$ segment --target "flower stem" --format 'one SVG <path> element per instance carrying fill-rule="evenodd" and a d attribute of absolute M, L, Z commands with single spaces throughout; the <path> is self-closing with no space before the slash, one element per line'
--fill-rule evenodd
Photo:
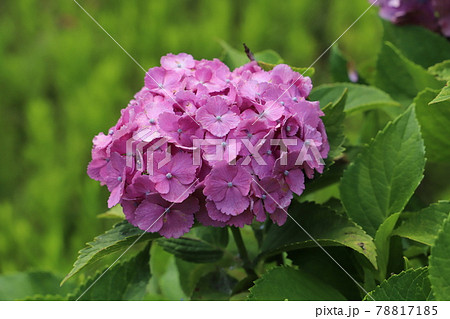
<path fill-rule="evenodd" d="M 252 267 L 252 264 L 248 256 L 247 250 L 243 241 L 241 233 L 239 228 L 235 227 L 230 227 L 231 229 L 232 234 L 239 252 L 240 258 L 242 259 L 243 263 L 243 267 L 248 276 L 254 277 L 258 277 Z"/>

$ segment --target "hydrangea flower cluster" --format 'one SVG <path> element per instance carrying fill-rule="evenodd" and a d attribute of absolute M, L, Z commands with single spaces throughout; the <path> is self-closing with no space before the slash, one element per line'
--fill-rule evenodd
<path fill-rule="evenodd" d="M 446 0 L 370 0 L 370 2 L 380 6 L 380 16 L 396 24 L 418 24 L 436 32 L 442 33 L 445 37 L 450 37 L 450 1 Z"/>
<path fill-rule="evenodd" d="M 299 195 L 303 192 L 305 176 L 312 179 L 315 171 L 323 173 L 323 158 L 327 157 L 329 146 L 318 103 L 306 100 L 312 88 L 311 78 L 301 76 L 286 65 L 278 65 L 270 71 L 263 71 L 256 62 L 251 62 L 231 72 L 227 66 L 217 59 L 196 61 L 191 55 L 182 53 L 177 55 L 169 54 L 161 58 L 161 67 L 150 68 L 145 78 L 145 85 L 122 112 L 117 124 L 106 134 L 100 133 L 93 140 L 92 160 L 87 168 L 89 176 L 107 186 L 111 194 L 108 201 L 109 208 L 120 203 L 129 222 L 145 231 L 156 232 L 166 237 L 179 237 L 190 230 L 196 218 L 203 225 L 221 227 L 228 225 L 242 227 L 255 219 L 261 223 L 269 216 L 278 226 L 286 222 L 287 216 L 283 209 L 289 206 L 294 193 Z"/>

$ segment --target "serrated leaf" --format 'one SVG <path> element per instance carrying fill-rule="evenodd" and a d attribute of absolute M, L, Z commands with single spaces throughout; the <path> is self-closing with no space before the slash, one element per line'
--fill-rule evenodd
<path fill-rule="evenodd" d="M 7 300 L 22 300 L 35 295 L 65 295 L 70 292 L 73 286 L 69 285 L 65 287 L 60 287 L 59 283 L 61 278 L 49 272 L 37 271 L 33 272 L 27 272 L 4 275 L 0 275 L 0 300 L 6 301 Z"/>
<path fill-rule="evenodd" d="M 310 203 L 300 203 L 293 201 L 289 208 L 289 214 L 292 218 L 288 217 L 286 223 L 282 226 L 272 225 L 269 230 L 263 242 L 258 260 L 284 251 L 288 251 L 302 248 L 315 247 L 318 245 L 291 219 L 295 219 L 321 246 L 347 246 L 366 257 L 376 269 L 376 251 L 374 243 L 371 237 L 364 232 L 360 227 L 350 220 L 344 215 L 340 215 L 326 207 Z"/>
<path fill-rule="evenodd" d="M 344 133 L 344 122 L 345 116 L 344 109 L 346 104 L 347 98 L 347 89 L 344 89 L 340 97 L 334 103 L 326 105 L 322 110 L 325 114 L 325 115 L 322 119 L 325 126 L 330 147 L 328 158 L 331 160 L 340 155 L 345 150 L 342 146 L 344 142 L 345 138 Z"/>
<path fill-rule="evenodd" d="M 189 262 L 200 263 L 209 263 L 217 261 L 221 259 L 224 253 L 224 249 L 228 244 L 229 239 L 228 228 L 206 227 L 197 227 L 188 235 L 192 236 L 188 238 L 170 239 L 162 239 L 157 242 L 166 251 L 173 254 L 179 258 Z"/>
<path fill-rule="evenodd" d="M 370 109 L 389 108 L 399 108 L 400 104 L 392 99 L 388 94 L 374 87 L 359 84 L 349 83 L 337 83 L 333 84 L 324 84 L 313 89 L 309 98 L 312 100 L 319 100 L 323 106 L 329 103 L 333 103 L 343 94 L 344 90 L 348 90 L 347 101 L 346 100 L 345 111 L 348 113 L 370 110 Z"/>
<path fill-rule="evenodd" d="M 450 100 L 438 102 L 431 104 L 429 103 L 436 97 L 437 91 L 427 89 L 419 94 L 414 101 L 416 108 L 417 118 L 420 124 L 423 137 L 426 148 L 426 154 L 428 159 L 433 162 L 450 162 Z"/>
<path fill-rule="evenodd" d="M 393 235 L 407 238 L 430 246 L 434 244 L 443 223 L 450 213 L 450 201 L 441 201 L 431 205 L 428 207 L 423 209 L 418 212 L 408 213 L 402 213 L 400 220 L 400 226 L 394 230 Z"/>
<path fill-rule="evenodd" d="M 450 81 L 450 60 L 446 60 L 446 61 L 441 62 L 434 65 L 428 68 L 428 72 L 429 72 L 437 77 L 438 79 L 446 81 Z"/>
<path fill-rule="evenodd" d="M 369 296 L 366 296 L 365 300 L 386 301 L 425 301 L 434 300 L 429 279 L 428 278 L 428 269 L 426 268 L 413 269 L 409 269 L 391 277 L 383 282 L 376 289 L 369 293 Z"/>
<path fill-rule="evenodd" d="M 335 289 L 308 273 L 303 272 L 290 267 L 277 267 L 270 270 L 259 279 L 255 281 L 255 285 L 250 290 L 250 294 L 247 300 L 256 301 L 285 301 L 283 300 L 299 301 L 346 300 L 344 296 Z"/>
<path fill-rule="evenodd" d="M 135 256 L 126 261 L 121 261 L 109 269 L 107 268 L 88 280 L 74 293 L 69 298 L 69 300 L 111 301 L 115 301 L 142 300 L 146 293 L 146 288 L 151 276 L 149 262 L 150 258 L 149 249 L 149 244 Z"/>
<path fill-rule="evenodd" d="M 396 100 L 404 105 L 408 106 L 418 93 L 426 88 L 439 89 L 445 84 L 441 81 L 437 80 L 433 75 L 429 73 L 422 67 L 409 60 L 390 42 L 386 42 L 383 47 L 378 57 L 376 74 L 374 81 L 374 85 L 388 93 Z"/>
<path fill-rule="evenodd" d="M 450 102 L 450 80 L 446 85 L 433 100 L 429 103 L 430 105 L 443 102 Z"/>
<path fill-rule="evenodd" d="M 407 111 L 386 126 L 345 171 L 340 186 L 341 200 L 349 217 L 363 228 L 369 235 L 374 236 L 377 230 L 387 217 L 397 212 L 401 212 L 419 184 L 423 177 L 425 161 L 424 147 L 414 110 L 411 106 Z"/>
<path fill-rule="evenodd" d="M 437 300 L 450 300 L 450 256 L 449 252 L 450 242 L 450 216 L 445 221 L 431 250 L 429 261 L 429 269 L 431 285 L 435 296 Z"/>
<path fill-rule="evenodd" d="M 407 25 L 409 26 L 397 26 L 388 21 L 383 21 L 384 31 L 384 40 L 393 43 L 408 59 L 421 66 L 427 68 L 437 63 L 450 58 L 450 42 L 443 37 L 429 30 L 419 26 Z"/>
<path fill-rule="evenodd" d="M 156 233 L 147 233 L 143 234 L 144 232 L 126 221 L 122 221 L 113 226 L 114 227 L 101 235 L 97 237 L 91 242 L 87 243 L 87 247 L 79 251 L 79 255 L 72 269 L 64 279 L 60 285 L 64 284 L 66 281 L 88 265 L 93 263 L 115 252 L 127 249 L 136 240 L 142 235 L 139 241 L 141 243 L 146 241 L 155 239 L 160 237 L 160 235 Z"/>

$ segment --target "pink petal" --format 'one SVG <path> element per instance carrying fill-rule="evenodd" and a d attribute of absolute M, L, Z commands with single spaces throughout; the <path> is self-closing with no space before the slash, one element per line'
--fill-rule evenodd
<path fill-rule="evenodd" d="M 227 222 L 230 218 L 230 216 L 223 213 L 219 210 L 217 208 L 213 201 L 207 201 L 206 206 L 208 217 L 215 221 L 223 222 Z"/>
<path fill-rule="evenodd" d="M 288 216 L 286 212 L 285 211 L 281 209 L 277 209 L 274 213 L 270 214 L 270 218 L 271 218 L 273 222 L 280 226 L 284 224 L 286 221 Z"/>
<path fill-rule="evenodd" d="M 144 200 L 137 208 L 135 212 L 135 223 L 137 227 L 148 232 L 156 232 L 160 230 L 163 225 L 163 216 L 165 209 L 159 205 L 153 203 L 148 200 Z"/>
<path fill-rule="evenodd" d="M 305 187 L 304 182 L 304 176 L 303 172 L 299 169 L 293 169 L 289 171 L 289 175 L 285 177 L 285 179 L 291 190 L 292 191 L 298 195 L 301 195 Z"/>
<path fill-rule="evenodd" d="M 237 187 L 232 187 L 227 190 L 225 198 L 221 201 L 215 201 L 216 207 L 224 213 L 226 214 L 235 216 L 243 212 L 249 205 L 249 201 L 248 197 L 243 196 Z"/>
<path fill-rule="evenodd" d="M 188 214 L 178 210 L 175 210 L 173 206 L 164 216 L 165 221 L 162 227 L 159 231 L 161 235 L 167 238 L 177 238 L 188 232 L 192 226 L 194 222 L 194 214 Z"/>
<path fill-rule="evenodd" d="M 227 223 L 228 225 L 242 228 L 243 227 L 246 225 L 250 225 L 252 223 L 254 215 L 249 211 L 251 210 L 247 210 L 244 212 L 236 216 L 231 217 L 229 221 Z"/>
<path fill-rule="evenodd" d="M 180 203 L 184 201 L 195 189 L 195 187 L 194 186 L 186 185 L 181 184 L 176 178 L 173 178 L 167 181 L 169 181 L 170 192 L 160 195 L 166 200 L 170 202 L 176 203 Z"/>

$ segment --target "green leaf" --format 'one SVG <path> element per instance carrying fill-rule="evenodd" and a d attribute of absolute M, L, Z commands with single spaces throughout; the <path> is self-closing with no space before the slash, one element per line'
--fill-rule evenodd
<path fill-rule="evenodd" d="M 436 98 L 432 100 L 429 104 L 434 104 L 442 102 L 449 102 L 450 98 L 450 80 L 446 85 L 439 93 L 436 97 Z"/>
<path fill-rule="evenodd" d="M 441 228 L 443 223 L 450 213 L 450 201 L 441 201 L 433 204 L 428 207 L 423 209 L 418 212 L 408 213 L 402 213 L 400 220 L 400 226 L 394 231 L 393 235 L 407 238 L 428 245 L 433 245 Z"/>
<path fill-rule="evenodd" d="M 390 42 L 386 42 L 381 51 L 377 63 L 377 70 L 374 81 L 374 85 L 388 93 L 396 100 L 405 105 L 409 105 L 414 98 L 418 93 L 426 88 L 439 89 L 445 84 L 441 81 L 437 80 L 432 74 L 428 73 L 425 69 L 409 60 Z"/>
<path fill-rule="evenodd" d="M 433 162 L 450 162 L 450 139 L 448 138 L 450 135 L 450 100 L 440 102 L 440 103 L 429 104 L 436 96 L 437 92 L 432 90 L 427 89 L 419 94 L 415 100 L 417 118 L 420 124 L 423 137 L 426 148 L 426 154 L 428 159 Z"/>
<path fill-rule="evenodd" d="M 237 50 L 225 42 L 220 40 L 220 43 L 223 48 L 225 53 L 223 58 L 223 62 L 228 65 L 228 67 L 232 70 L 250 62 L 249 58 L 248 58 L 243 49 L 241 50 Z M 255 60 L 263 62 L 276 65 L 277 64 L 283 63 L 283 59 L 281 58 L 279 54 L 272 50 L 263 50 L 265 51 L 258 52 L 254 54 Z"/>
<path fill-rule="evenodd" d="M 332 104 L 328 104 L 322 109 L 325 115 L 322 119 L 327 132 L 327 136 L 329 141 L 330 149 L 328 157 L 331 160 L 343 153 L 344 149 L 342 146 L 344 142 L 345 138 L 344 133 L 344 122 L 345 116 L 344 109 L 346 104 L 347 96 L 347 91 L 345 88 L 340 97 Z"/>
<path fill-rule="evenodd" d="M 232 70 L 250 62 L 249 58 L 247 56 L 244 52 L 244 50 L 240 51 L 235 49 L 222 40 L 220 43 L 223 48 L 225 52 L 224 56 L 222 59 L 225 64 Z M 272 50 L 264 50 L 254 54 L 255 59 L 258 63 L 261 68 L 266 71 L 272 70 L 276 65 L 284 63 L 284 61 L 278 53 Z M 294 67 L 290 66 L 292 70 L 299 73 L 304 76 L 313 76 L 315 72 L 314 68 L 302 68 Z"/>
<path fill-rule="evenodd" d="M 450 81 L 450 60 L 446 60 L 446 61 L 441 62 L 434 65 L 429 68 L 428 69 L 429 72 L 437 77 L 438 79 L 446 81 Z"/>
<path fill-rule="evenodd" d="M 148 244 L 143 250 L 129 260 L 120 262 L 115 265 L 100 272 L 95 276 L 89 279 L 74 293 L 69 298 L 69 300 L 113 301 L 142 300 L 146 293 L 146 288 L 151 276 L 149 263 L 150 257 L 150 248 Z"/>
<path fill-rule="evenodd" d="M 203 301 L 210 300 L 208 301 L 228 300 L 231 296 L 233 289 L 237 282 L 237 280 L 230 276 L 223 270 L 218 270 L 218 271 L 210 273 L 200 278 L 192 296 L 191 300 Z"/>
<path fill-rule="evenodd" d="M 332 76 L 333 80 L 333 82 L 349 82 L 348 70 L 347 68 L 348 62 L 344 55 L 342 53 L 337 45 L 336 45 L 331 48 L 330 53 L 330 57 L 329 61 L 330 67 L 330 72 Z"/>
<path fill-rule="evenodd" d="M 97 218 L 112 219 L 125 219 L 125 216 L 122 209 L 121 205 L 116 205 L 116 206 L 101 214 L 97 215 Z"/>
<path fill-rule="evenodd" d="M 229 235 L 228 228 L 208 227 L 202 226 L 204 227 L 198 227 L 194 229 L 194 233 L 196 237 L 212 245 L 213 246 L 223 248 L 227 247 L 229 240 Z"/>
<path fill-rule="evenodd" d="M 375 235 L 374 241 L 377 249 L 377 258 L 379 275 L 381 279 L 386 278 L 386 273 L 388 265 L 389 260 L 390 246 L 390 239 L 398 219 L 401 213 L 396 213 L 389 216 L 379 227 Z"/>
<path fill-rule="evenodd" d="M 196 263 L 210 263 L 215 262 L 221 259 L 224 253 L 224 249 L 228 243 L 228 229 L 224 228 L 200 227 L 195 232 L 198 238 L 181 238 L 175 239 L 171 238 L 167 239 L 160 239 L 156 242 L 166 251 L 183 260 Z"/>
<path fill-rule="evenodd" d="M 286 223 L 282 226 L 272 225 L 269 230 L 263 242 L 258 259 L 265 258 L 277 254 L 281 252 L 310 247 L 316 247 L 317 245 L 291 218 L 295 219 L 321 246 L 346 246 L 365 256 L 372 264 L 376 269 L 376 250 L 372 238 L 363 231 L 360 227 L 350 220 L 344 215 L 340 215 L 326 207 L 310 203 L 300 203 L 293 201 L 289 208 L 289 214 L 292 218 L 288 217 Z"/>
<path fill-rule="evenodd" d="M 278 53 L 273 50 L 268 49 L 270 50 L 265 50 L 258 52 L 254 54 L 256 61 L 259 61 L 272 64 L 280 64 L 284 62 L 282 58 Z"/>
<path fill-rule="evenodd" d="M 255 281 L 255 285 L 250 290 L 250 294 L 247 300 L 256 301 L 282 301 L 286 300 L 295 301 L 305 301 L 346 300 L 342 294 L 332 287 L 315 277 L 296 269 L 289 267 L 277 267 L 270 270 L 259 279 Z"/>
<path fill-rule="evenodd" d="M 379 226 L 384 222 L 386 218 L 395 213 L 401 212 L 419 184 L 423 177 L 425 163 L 423 142 L 415 115 L 414 108 L 410 107 L 407 111 L 386 126 L 345 171 L 340 186 L 341 199 L 348 216 L 355 222 L 363 227 L 369 235 L 374 236 Z"/>
<path fill-rule="evenodd" d="M 400 107 L 399 103 L 395 101 L 386 93 L 377 88 L 359 84 L 349 83 L 336 83 L 334 84 L 324 84 L 313 89 L 309 98 L 312 100 L 319 100 L 322 105 L 326 105 L 331 102 L 334 103 L 343 93 L 347 89 L 348 93 L 345 110 L 348 113 L 373 109 L 384 108 L 398 108 Z"/>
<path fill-rule="evenodd" d="M 160 235 L 156 233 L 146 233 L 138 228 L 130 224 L 126 221 L 122 221 L 113 226 L 114 227 L 98 237 L 94 238 L 94 241 L 87 243 L 87 247 L 79 251 L 78 259 L 75 262 L 73 268 L 61 283 L 61 285 L 85 267 L 115 252 L 126 249 L 131 245 L 139 238 L 139 243 L 155 239 L 160 237 Z"/>
<path fill-rule="evenodd" d="M 48 272 L 25 272 L 23 273 L 19 273 L 0 276 L 0 300 L 23 300 L 27 298 L 38 294 L 43 295 L 66 295 L 73 288 L 70 284 L 66 287 L 60 287 L 59 283 L 61 279 L 53 274 Z"/>
<path fill-rule="evenodd" d="M 346 247 L 327 247 L 328 252 L 339 264 L 339 266 L 331 260 L 329 256 L 325 254 L 319 247 L 292 251 L 288 253 L 288 257 L 294 265 L 298 266 L 301 271 L 320 279 L 337 290 L 349 300 L 361 300 L 360 289 L 350 277 L 346 275 L 340 267 L 344 268 L 353 278 L 359 282 L 363 282 L 359 271 L 360 265 L 355 259 L 355 255 L 359 256 L 359 254 L 354 254 L 354 251 Z"/>
<path fill-rule="evenodd" d="M 424 268 L 414 269 L 409 269 L 400 273 L 400 274 L 391 276 L 390 278 L 382 282 L 376 289 L 369 293 L 369 296 L 366 296 L 365 300 L 372 300 L 372 297 L 376 301 L 425 301 L 434 300 L 429 278 L 428 280 L 428 270 L 425 266 Z"/>
<path fill-rule="evenodd" d="M 444 60 L 450 59 L 450 42 L 443 37 L 429 30 L 419 26 L 397 26 L 388 21 L 383 21 L 384 29 L 384 39 L 394 44 L 408 59 L 425 68 L 429 67 Z"/>
<path fill-rule="evenodd" d="M 449 252 L 450 242 L 450 216 L 445 221 L 437 238 L 434 243 L 434 245 L 431 249 L 431 254 L 429 260 L 429 271 L 432 288 L 437 300 L 450 300 L 450 256 Z"/>
<path fill-rule="evenodd" d="M 178 258 L 176 258 L 176 263 L 179 274 L 179 278 L 180 284 L 184 292 L 188 296 L 192 296 L 193 293 L 201 277 L 210 272 L 214 271 L 218 267 L 214 264 L 210 263 L 203 264 L 188 262 Z"/>

